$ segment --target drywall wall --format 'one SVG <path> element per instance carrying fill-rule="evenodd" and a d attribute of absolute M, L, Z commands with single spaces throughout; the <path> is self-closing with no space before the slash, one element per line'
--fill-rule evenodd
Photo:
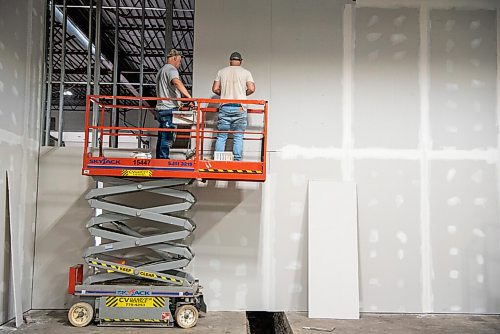
<path fill-rule="evenodd" d="M 419 278 L 421 258 L 420 213 L 419 199 L 421 195 L 419 188 L 420 184 L 419 165 L 418 161 L 402 161 L 387 159 L 363 159 L 355 162 L 355 179 L 358 184 L 359 238 L 361 303 L 363 310 L 368 311 L 421 312 L 421 304 L 422 284 Z M 393 293 L 390 298 L 384 298 L 387 294 L 388 287 L 401 293 Z"/>
<path fill-rule="evenodd" d="M 69 267 L 83 262 L 82 256 L 84 251 L 92 242 L 85 226 L 93 213 L 84 197 L 88 189 L 94 186 L 92 179 L 81 175 L 83 149 L 72 147 L 42 147 L 40 152 L 39 177 L 39 187 L 38 192 L 34 274 L 33 291 L 33 309 L 69 308 L 74 301 L 73 297 L 67 294 L 68 271 Z M 52 293 L 47 293 L 48 288 Z"/>
<path fill-rule="evenodd" d="M 226 65 L 229 54 L 236 49 L 242 53 L 245 67 L 252 71 L 258 89 L 252 97 L 270 100 L 268 179 L 262 184 L 223 182 L 198 183 L 192 189 L 198 200 L 192 213 L 198 227 L 191 242 L 196 256 L 190 268 L 204 285 L 207 304 L 210 310 L 307 310 L 307 184 L 310 179 L 330 179 L 336 181 L 354 181 L 358 187 L 360 309 L 369 312 L 500 312 L 495 284 L 500 279 L 498 257 L 500 244 L 498 138 L 498 65 L 498 1 L 424 1 L 358 0 L 355 5 L 349 1 L 267 1 L 218 0 L 196 2 L 194 96 L 211 97 L 210 88 L 217 70 Z M 46 280 L 35 290 L 60 296 L 51 302 L 50 308 L 64 308 L 66 300 L 60 288 Z M 75 257 L 54 268 L 61 282 L 71 261 L 78 260 L 83 252 L 83 235 L 75 232 L 82 248 Z M 61 155 L 72 162 L 59 168 L 71 168 L 79 179 L 80 156 L 62 150 Z M 40 263 L 48 263 L 52 254 L 49 236 L 40 245 Z M 86 221 L 66 219 L 73 229 L 82 227 Z M 60 216 L 37 222 L 45 226 L 53 226 Z M 445 71 L 448 57 L 454 61 L 453 74 Z M 481 111 L 475 111 L 470 101 L 481 101 Z M 69 201 L 60 209 L 66 213 L 74 209 Z M 80 192 L 71 195 L 75 202 L 85 191 L 83 183 Z M 76 206 L 84 219 L 84 204 L 77 201 Z M 448 20 L 456 21 L 452 30 L 446 31 Z M 449 38 L 455 41 L 449 53 L 446 48 Z M 45 305 L 40 293 L 37 306 L 41 308 Z M 61 238 L 62 230 L 52 237 Z M 485 88 L 478 91 L 472 84 Z"/>
<path fill-rule="evenodd" d="M 16 253 L 20 276 L 19 283 L 23 311 L 31 309 L 31 296 L 35 216 L 36 211 L 39 129 L 39 123 L 43 50 L 44 1 L 24 1 L 2 0 L 0 4 L 0 84 L 0 249 L 4 250 L 0 259 L 0 324 L 14 317 L 13 289 L 10 246 L 12 242 L 18 249 Z M 10 222 L 13 238 L 9 236 L 9 227 L 6 223 L 6 171 L 9 175 L 10 197 Z"/>
<path fill-rule="evenodd" d="M 419 51 L 419 31 L 418 10 L 414 8 L 382 9 L 363 8 L 356 11 L 355 38 L 356 44 L 354 52 L 355 61 L 354 70 L 354 93 L 353 133 L 355 140 L 355 147 L 363 148 L 370 147 L 378 147 L 400 149 L 417 147 L 419 123 L 419 83 L 418 79 L 419 71 L 418 65 Z"/>
<path fill-rule="evenodd" d="M 432 266 L 434 273 L 432 284 L 435 312 L 463 312 L 488 313 L 498 312 L 500 306 L 498 290 L 493 285 L 500 280 L 500 263 L 498 258 L 500 229 L 499 218 L 498 180 L 500 176 L 495 165 L 485 159 L 476 159 L 469 161 L 455 159 L 448 161 L 431 161 L 430 166 L 430 233 L 432 249 Z M 499 119 L 495 111 L 499 90 L 496 72 L 499 29 L 497 20 L 498 10 L 449 10 L 437 9 L 430 12 L 430 129 L 435 149 L 440 151 L 461 150 L 468 153 L 498 150 Z"/>
<path fill-rule="evenodd" d="M 319 176 L 317 168 L 332 166 L 327 176 L 334 179 L 355 181 L 358 185 L 359 214 L 361 311 L 378 312 L 477 312 L 494 313 L 500 311 L 492 282 L 498 278 L 499 263 L 492 254 L 499 251 L 499 237 L 498 188 L 497 39 L 498 33 L 497 17 L 498 1 L 388 1 L 372 0 L 323 2 L 253 1 L 247 15 L 239 17 L 250 6 L 244 1 L 218 1 L 214 3 L 197 3 L 194 78 L 194 94 L 201 97 L 210 94 L 211 74 L 221 67 L 232 49 L 244 54 L 244 66 L 253 71 L 257 86 L 256 98 L 270 98 L 269 139 L 269 179 L 264 186 L 262 204 L 266 213 L 253 223 L 264 226 L 261 246 L 270 264 L 268 297 L 261 299 L 261 309 L 307 309 L 304 285 L 307 269 L 303 236 L 306 231 L 303 213 L 307 190 L 301 184 Z M 465 230 L 453 240 L 446 224 L 462 226 Z M 442 167 L 458 171 L 452 187 Z M 469 178 L 480 174 L 487 180 L 479 184 Z M 452 209 L 457 211 L 453 224 L 449 220 Z M 469 195 L 471 183 L 478 191 Z M 460 256 L 463 252 L 470 253 L 469 260 Z M 219 257 L 221 272 L 227 269 Z M 233 24 L 234 17 L 240 18 L 240 24 Z M 446 237 L 454 246 L 441 242 Z"/>
<path fill-rule="evenodd" d="M 279 110 L 283 112 L 270 112 L 269 117 L 269 130 L 270 135 L 269 150 L 274 151 L 290 145 L 298 145 L 304 147 L 327 147 L 340 145 L 342 132 L 341 106 L 342 92 L 341 80 L 342 70 L 342 17 L 343 7 L 341 1 L 318 1 L 312 6 L 308 1 L 292 1 L 280 0 L 271 2 L 271 29 L 260 35 L 270 35 L 271 43 L 270 84 L 273 110 Z M 259 98 L 262 92 L 257 91 Z"/>
<path fill-rule="evenodd" d="M 498 223 L 498 193 L 495 186 L 498 176 L 494 165 L 479 161 L 460 162 L 454 161 L 436 161 L 431 164 L 431 219 L 432 223 L 431 230 L 434 276 L 433 287 L 436 312 L 458 312 L 493 313 L 498 312 L 500 295 L 496 285 L 500 278 L 499 243 L 500 227 Z"/>
<path fill-rule="evenodd" d="M 490 10 L 432 10 L 430 17 L 431 28 L 430 51 L 430 121 L 433 140 L 435 149 L 452 148 L 468 150 L 473 149 L 485 149 L 496 146 L 497 140 L 497 129 L 496 116 L 494 112 L 496 105 L 497 75 L 496 71 L 492 71 L 497 61 L 497 36 L 496 11 Z"/>

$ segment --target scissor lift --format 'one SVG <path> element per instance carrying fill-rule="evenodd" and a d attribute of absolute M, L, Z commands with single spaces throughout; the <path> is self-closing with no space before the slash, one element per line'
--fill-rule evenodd
<path fill-rule="evenodd" d="M 87 224 L 88 231 L 96 240 L 96 244 L 85 251 L 84 259 L 91 272 L 83 279 L 84 266 L 80 265 L 70 268 L 69 293 L 79 296 L 80 300 L 69 309 L 68 318 L 73 326 L 84 327 L 93 321 L 102 326 L 146 326 L 173 327 L 175 323 L 182 328 L 195 327 L 200 312 L 207 312 L 200 283 L 183 269 L 193 260 L 194 254 L 190 247 L 182 243 L 195 229 L 197 225 L 185 214 L 195 203 L 197 199 L 186 189 L 195 179 L 265 181 L 266 171 L 267 101 L 252 100 L 178 99 L 184 102 L 189 102 L 195 106 L 176 115 L 191 125 L 186 129 L 163 129 L 147 127 L 123 127 L 106 125 L 106 114 L 115 111 L 123 113 L 134 111 L 144 113 L 153 110 L 149 105 L 155 98 L 145 98 L 102 96 L 87 96 L 85 141 L 82 174 L 93 176 L 99 186 L 85 195 L 90 205 L 97 213 Z M 214 161 L 209 148 L 205 150 L 219 131 L 209 128 L 206 115 L 217 112 L 216 106 L 221 103 L 244 103 L 249 106 L 248 113 L 261 115 L 261 129 L 257 131 L 245 131 L 245 139 L 260 141 L 260 152 L 250 161 Z M 139 139 L 154 137 L 158 131 L 170 131 L 176 134 L 177 139 L 182 138 L 188 143 L 194 143 L 194 149 L 190 144 L 184 149 L 186 154 L 193 152 L 191 159 L 173 154 L 170 159 L 155 159 L 143 148 L 132 151 L 119 148 L 119 137 L 132 136 Z M 161 205 L 149 207 L 140 207 L 127 205 L 115 199 L 120 196 L 134 194 L 138 199 L 147 193 L 164 198 Z M 109 138 L 109 146 L 103 143 Z"/>

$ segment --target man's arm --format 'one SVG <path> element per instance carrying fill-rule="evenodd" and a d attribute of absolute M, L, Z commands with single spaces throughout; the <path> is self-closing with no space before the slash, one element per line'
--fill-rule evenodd
<path fill-rule="evenodd" d="M 215 93 L 215 94 L 220 96 L 221 92 L 221 88 L 220 81 L 214 81 L 212 87 L 212 92 Z"/>
<path fill-rule="evenodd" d="M 248 96 L 254 93 L 255 91 L 255 83 L 251 81 L 247 81 L 246 84 L 246 95 Z"/>
<path fill-rule="evenodd" d="M 179 78 L 175 78 L 171 80 L 172 84 L 178 89 L 183 96 L 188 98 L 192 98 L 188 91 L 185 87 L 181 80 Z"/>

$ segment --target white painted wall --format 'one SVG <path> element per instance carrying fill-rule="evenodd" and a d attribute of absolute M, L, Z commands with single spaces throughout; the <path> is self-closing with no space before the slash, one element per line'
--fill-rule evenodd
<path fill-rule="evenodd" d="M 358 0 L 352 10 L 345 11 L 345 1 L 217 0 L 196 2 L 194 96 L 207 97 L 217 70 L 226 65 L 230 53 L 236 50 L 242 53 L 245 67 L 252 71 L 258 88 L 253 98 L 270 100 L 268 180 L 262 184 L 215 182 L 197 185 L 193 190 L 198 199 L 192 215 L 198 226 L 192 244 L 196 257 L 191 268 L 204 286 L 209 310 L 307 310 L 307 184 L 310 179 L 352 180 L 358 185 L 360 277 L 361 312 L 500 312 L 497 284 L 500 279 L 499 157 L 498 142 L 499 98 L 498 89 L 498 1 L 424 1 Z M 60 288 L 47 281 L 36 289 L 58 297 L 46 305 L 40 294 L 37 307 L 61 308 L 67 304 Z M 37 238 L 37 247 L 43 248 L 41 264 L 51 258 L 50 239 Z M 69 219 L 72 208 L 70 204 L 59 212 L 76 229 L 86 222 Z M 71 169 L 79 165 L 79 155 L 61 152 Z M 61 281 L 68 267 L 66 263 L 53 268 Z M 355 48 L 344 50 L 344 41 L 352 40 L 347 31 L 354 32 Z M 453 73 L 446 72 L 446 59 L 454 60 Z M 37 222 L 43 230 L 54 222 L 49 220 Z M 482 90 L 475 90 L 473 79 L 483 83 Z M 448 19 L 455 22 L 450 32 L 445 29 Z M 471 101 L 481 102 L 481 110 L 477 111 Z M 342 22 L 352 12 L 352 24 Z M 454 41 L 452 49 L 446 50 L 449 38 Z M 50 210 L 49 202 L 40 210 Z M 480 70 L 474 70 L 478 60 Z"/>
<path fill-rule="evenodd" d="M 0 324 L 14 316 L 13 289 L 11 278 L 10 241 L 14 242 L 19 250 L 16 254 L 20 268 L 20 285 L 22 296 L 22 310 L 31 309 L 31 292 L 32 280 L 37 181 L 41 90 L 41 77 L 43 54 L 44 1 L 26 1 L 0 0 L 0 7 L 0 210 L 0 249 L 4 250 L 0 259 Z M 5 171 L 9 173 L 11 215 L 10 219 L 14 236 L 11 241 L 7 231 L 5 211 L 6 193 Z"/>

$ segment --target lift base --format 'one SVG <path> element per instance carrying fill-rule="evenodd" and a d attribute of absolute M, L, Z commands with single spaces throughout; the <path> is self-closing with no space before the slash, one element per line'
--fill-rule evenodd
<path fill-rule="evenodd" d="M 142 285 L 86 285 L 75 286 L 75 295 L 80 296 L 80 300 L 93 306 L 95 318 L 92 320 L 99 326 L 133 326 L 156 327 L 173 327 L 175 323 L 183 322 L 176 319 L 183 316 L 177 312 L 182 306 L 190 305 L 195 308 L 197 312 L 191 311 L 190 315 L 196 319 L 191 319 L 190 327 L 196 325 L 199 312 L 206 312 L 206 306 L 198 284 L 189 287 Z"/>

